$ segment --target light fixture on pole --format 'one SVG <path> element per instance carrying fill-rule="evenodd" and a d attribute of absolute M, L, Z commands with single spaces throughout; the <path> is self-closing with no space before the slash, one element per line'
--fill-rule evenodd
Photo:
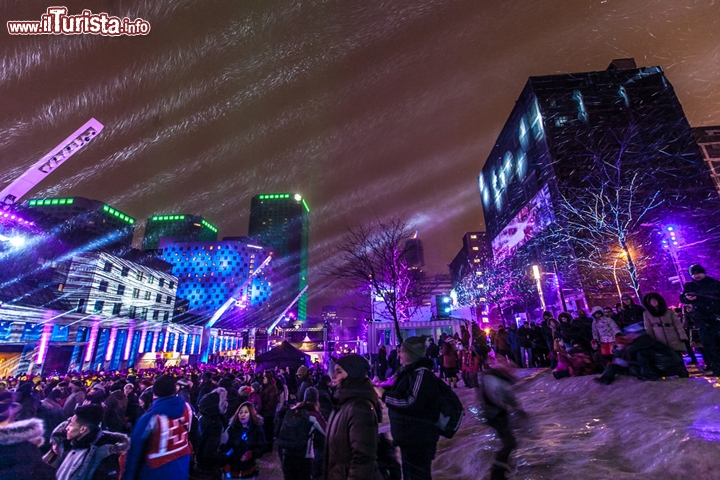
<path fill-rule="evenodd" d="M 533 273 L 533 277 L 535 278 L 541 304 L 543 311 L 547 310 L 541 284 L 541 276 L 539 268 L 537 265 L 533 265 L 532 268 Z"/>

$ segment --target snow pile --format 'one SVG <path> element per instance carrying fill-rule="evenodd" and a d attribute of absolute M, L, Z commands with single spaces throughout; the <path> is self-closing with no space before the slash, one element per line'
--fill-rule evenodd
<path fill-rule="evenodd" d="M 619 480 L 626 479 L 699 480 L 720 478 L 720 467 L 717 463 L 720 441 L 720 384 L 707 378 L 673 379 L 656 382 L 642 382 L 632 377 L 620 377 L 613 385 L 603 386 L 593 381 L 593 377 L 580 377 L 555 380 L 548 371 L 541 371 L 520 381 L 515 388 L 521 405 L 528 413 L 528 419 L 518 424 L 516 430 L 519 446 L 513 457 L 517 466 L 516 479 L 550 479 Z M 480 403 L 472 390 L 461 387 L 457 391 L 468 411 L 461 428 L 452 440 L 441 439 L 433 466 L 433 479 L 473 480 L 487 478 L 495 451 L 501 447 L 494 431 L 481 422 Z"/>

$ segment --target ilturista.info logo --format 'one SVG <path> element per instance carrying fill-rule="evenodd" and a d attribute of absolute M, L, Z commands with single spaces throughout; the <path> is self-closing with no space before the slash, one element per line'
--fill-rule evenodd
<path fill-rule="evenodd" d="M 103 13 L 94 14 L 88 9 L 83 10 L 80 15 L 68 15 L 68 8 L 58 6 L 48 8 L 39 21 L 7 21 L 8 34 L 15 35 L 72 35 L 85 34 L 109 36 L 122 36 L 147 35 L 150 31 L 150 23 L 141 18 L 131 19 L 125 17 L 121 18 Z"/>

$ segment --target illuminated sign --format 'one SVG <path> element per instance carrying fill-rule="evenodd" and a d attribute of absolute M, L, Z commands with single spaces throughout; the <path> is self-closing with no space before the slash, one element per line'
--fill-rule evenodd
<path fill-rule="evenodd" d="M 499 262 L 512 255 L 522 246 L 552 223 L 555 219 L 547 183 L 518 213 L 508 225 L 493 239 L 491 243 L 495 259 Z"/>

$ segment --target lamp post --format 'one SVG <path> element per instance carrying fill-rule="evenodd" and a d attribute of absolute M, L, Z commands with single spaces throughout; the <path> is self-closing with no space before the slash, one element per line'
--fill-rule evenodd
<path fill-rule="evenodd" d="M 546 310 L 546 306 L 541 283 L 541 276 L 538 265 L 532 265 L 533 276 L 536 281 L 536 285 L 538 290 L 539 296 L 541 302 L 542 310 L 544 311 Z"/>
<path fill-rule="evenodd" d="M 613 266 L 613 274 L 615 285 L 617 289 L 618 295 L 618 297 L 621 301 L 622 293 L 618 280 L 616 271 L 617 265 L 618 260 L 621 258 L 621 255 L 617 255 L 615 259 Z"/>

